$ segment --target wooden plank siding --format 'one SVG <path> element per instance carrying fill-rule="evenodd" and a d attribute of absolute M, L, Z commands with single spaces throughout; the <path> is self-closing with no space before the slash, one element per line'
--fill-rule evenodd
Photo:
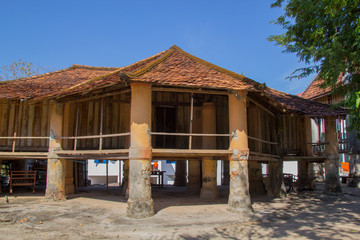
<path fill-rule="evenodd" d="M 157 121 L 159 121 L 156 111 L 160 108 L 168 108 L 175 109 L 175 126 L 173 131 L 176 133 L 190 133 L 190 127 L 191 103 L 192 94 L 190 93 L 171 92 L 163 91 L 154 91 L 152 95 L 153 104 L 152 105 L 152 132 L 161 132 L 164 130 L 157 129 Z M 202 133 L 201 124 L 201 107 L 204 102 L 214 102 L 216 109 L 216 118 L 212 120 L 216 122 L 216 134 L 229 134 L 228 97 L 227 95 L 219 95 L 203 94 L 195 93 L 194 98 L 193 129 L 193 133 Z M 189 136 L 175 136 L 175 146 L 172 148 L 181 149 L 189 149 Z M 216 137 L 217 145 L 217 149 L 228 149 L 229 145 L 229 137 Z M 192 149 L 197 149 L 202 148 L 201 141 L 202 136 L 194 136 L 192 139 Z M 160 148 L 156 144 L 156 138 L 162 138 L 166 139 L 164 136 L 158 135 L 152 137 L 152 144 L 154 148 Z"/>
<path fill-rule="evenodd" d="M 248 143 L 250 151 L 269 154 L 278 154 L 278 146 L 275 144 L 271 144 L 267 142 L 277 143 L 278 142 L 276 122 L 276 117 L 270 114 L 266 111 L 257 105 L 253 103 L 249 103 L 247 110 L 248 136 L 265 141 L 267 141 L 263 142 L 253 139 L 249 139 Z"/>
<path fill-rule="evenodd" d="M 23 136 L 30 137 L 47 137 L 49 134 L 48 124 L 49 114 L 49 106 L 47 101 L 40 102 L 35 104 L 19 103 L 19 101 L 7 100 L 2 100 L 0 103 L 0 137 L 19 137 Z M 25 149 L 30 151 L 37 150 L 41 147 L 45 150 L 48 146 L 48 139 L 22 139 L 12 140 L 0 139 L 0 148 L 7 151 L 12 149 L 13 142 L 15 142 L 15 151 L 21 151 Z"/>
<path fill-rule="evenodd" d="M 78 130 L 76 134 L 75 129 L 76 117 L 74 117 L 73 132 L 72 136 L 83 136 L 100 135 L 100 124 L 102 121 L 102 135 L 109 134 L 130 132 L 130 100 L 123 94 L 121 95 L 111 96 L 103 98 L 103 100 L 99 99 L 88 101 L 78 103 L 79 110 Z M 121 149 L 129 147 L 129 136 L 123 137 L 107 137 L 103 139 L 102 149 Z M 99 138 L 94 138 L 90 139 L 81 139 L 77 140 L 77 149 L 99 149 Z M 76 108 L 75 106 L 73 112 L 70 116 L 76 116 Z M 101 109 L 103 106 L 103 118 L 101 122 Z"/>

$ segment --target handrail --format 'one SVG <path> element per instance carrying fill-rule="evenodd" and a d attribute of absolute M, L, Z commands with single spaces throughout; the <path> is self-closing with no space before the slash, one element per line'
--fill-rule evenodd
<path fill-rule="evenodd" d="M 55 139 L 67 139 L 65 140 L 74 139 L 89 139 L 102 138 L 115 137 L 126 136 L 130 136 L 130 132 L 126 132 L 128 133 L 122 133 L 110 134 L 96 135 L 80 136 L 75 136 L 59 137 L 55 137 Z"/>
<path fill-rule="evenodd" d="M 119 137 L 126 136 L 130 136 L 131 133 L 130 132 L 126 132 L 127 133 L 104 134 L 97 135 L 79 136 L 74 136 L 56 137 L 55 135 L 55 139 L 61 139 L 68 140 L 73 139 L 76 141 L 79 139 L 100 139 L 99 145 L 99 149 L 101 152 L 102 148 L 102 139 L 104 138 Z M 74 151 L 78 150 L 77 149 L 77 144 L 74 144 Z"/>
<path fill-rule="evenodd" d="M 159 132 L 151 132 L 151 135 L 159 135 L 176 136 L 207 136 L 212 137 L 210 136 L 229 137 L 233 135 L 234 134 L 213 134 L 197 133 L 175 133 Z"/>
<path fill-rule="evenodd" d="M 268 141 L 253 137 L 249 136 L 248 137 L 248 138 L 253 140 L 269 144 L 273 145 L 277 145 L 280 143 L 276 142 L 272 142 Z"/>
<path fill-rule="evenodd" d="M 0 137 L 0 139 L 49 139 L 49 137 L 33 136 L 35 137 L 29 136 L 22 136 L 12 137 L 8 136 L 10 137 Z"/>

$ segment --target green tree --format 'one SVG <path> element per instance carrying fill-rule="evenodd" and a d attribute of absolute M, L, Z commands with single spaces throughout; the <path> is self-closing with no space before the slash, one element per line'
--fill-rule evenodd
<path fill-rule="evenodd" d="M 39 68 L 35 68 L 35 66 L 30 62 L 23 61 L 20 59 L 16 61 L 15 62 L 14 60 L 12 64 L 0 67 L 0 81 L 5 80 L 11 80 L 23 78 L 31 76 L 38 74 L 39 70 Z"/>
<path fill-rule="evenodd" d="M 300 60 L 306 63 L 306 67 L 300 69 L 296 69 L 289 78 L 303 78 L 308 76 L 313 73 L 317 73 L 324 82 L 323 87 L 331 86 L 334 92 L 339 92 L 347 96 L 344 105 L 349 109 L 350 125 L 350 129 L 360 130 L 360 0 L 278 0 L 270 6 L 283 8 L 284 13 L 274 23 L 280 25 L 286 32 L 279 35 L 270 36 L 268 40 L 272 41 L 285 48 L 284 52 L 294 53 L 298 56 Z M 345 81 L 339 82 L 340 78 Z"/>

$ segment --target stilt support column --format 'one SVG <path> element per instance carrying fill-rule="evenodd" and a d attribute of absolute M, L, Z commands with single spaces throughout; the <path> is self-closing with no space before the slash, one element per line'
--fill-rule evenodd
<path fill-rule="evenodd" d="M 228 207 L 230 211 L 242 213 L 252 213 L 253 209 L 251 203 L 249 191 L 248 172 L 248 159 L 249 155 L 247 131 L 246 96 L 246 92 L 238 92 L 229 95 L 229 129 L 233 134 L 230 144 L 230 148 L 229 149 L 233 151 L 233 154 L 229 156 L 230 166 L 230 189 Z"/>
<path fill-rule="evenodd" d="M 325 147 L 325 153 L 327 157 L 325 161 L 325 181 L 324 192 L 325 194 L 334 195 L 340 194 L 342 192 L 339 177 L 339 162 L 338 147 L 338 143 L 336 127 L 336 117 L 329 117 L 325 119 L 325 140 L 328 144 Z"/>
<path fill-rule="evenodd" d="M 65 159 L 59 159 L 55 151 L 62 149 L 62 144 L 61 139 L 55 138 L 62 136 L 63 124 L 63 106 L 52 101 L 50 112 L 50 134 L 49 149 L 47 167 L 47 181 L 45 198 L 53 200 L 65 200 L 65 170 L 66 166 Z"/>
<path fill-rule="evenodd" d="M 134 218 L 142 218 L 152 216 L 154 213 L 154 207 L 153 200 L 151 196 L 151 164 L 152 154 L 150 129 L 151 123 L 151 105 L 152 101 L 151 94 L 151 85 L 139 83 L 135 83 L 131 85 L 132 96 L 131 101 L 131 145 L 129 151 L 129 193 L 127 215 Z"/>
<path fill-rule="evenodd" d="M 189 160 L 188 163 L 188 178 L 187 193 L 190 195 L 197 195 L 200 193 L 201 185 L 201 167 L 200 160 Z"/>
<path fill-rule="evenodd" d="M 202 186 L 200 194 L 200 198 L 218 198 L 219 194 L 217 186 L 217 161 L 209 157 L 204 157 L 202 161 Z M 211 134 L 212 133 L 216 133 L 216 111 L 215 104 L 211 102 L 205 102 L 202 107 L 202 127 L 203 133 Z M 203 141 L 202 143 L 203 149 L 216 149 L 216 137 L 203 137 Z"/>

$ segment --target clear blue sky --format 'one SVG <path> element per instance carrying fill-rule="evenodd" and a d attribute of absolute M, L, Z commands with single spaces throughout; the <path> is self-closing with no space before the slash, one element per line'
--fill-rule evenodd
<path fill-rule="evenodd" d="M 50 70 L 57 70 L 76 64 L 99 66 L 121 67 L 163 51 L 175 44 L 187 52 L 215 64 L 246 76 L 276 89 L 294 94 L 302 92 L 312 79 L 294 80 L 290 81 L 285 79 L 295 69 L 303 66 L 293 54 L 282 53 L 282 49 L 266 40 L 268 36 L 281 33 L 281 28 L 269 23 L 281 14 L 281 9 L 270 9 L 271 1 L 261 0 L 248 1 L 242 0 L 150 0 L 119 0 L 115 1 L 71 0 L 52 1 L 34 0 L 0 0 L 0 67 L 20 58 Z"/>

